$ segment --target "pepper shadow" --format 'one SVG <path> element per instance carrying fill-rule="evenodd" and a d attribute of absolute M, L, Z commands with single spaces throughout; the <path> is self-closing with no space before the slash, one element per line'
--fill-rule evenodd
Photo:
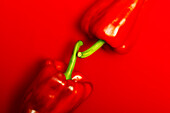
<path fill-rule="evenodd" d="M 30 67 L 29 66 L 28 70 L 26 70 L 23 78 L 21 78 L 23 79 L 19 81 L 16 86 L 15 89 L 14 95 L 11 97 L 10 97 L 11 99 L 9 108 L 8 113 L 19 113 L 20 107 L 22 105 L 22 101 L 25 93 L 30 85 L 37 76 L 40 71 L 41 70 L 45 60 L 40 58 L 41 59 L 36 60 L 36 62 L 32 63 Z"/>

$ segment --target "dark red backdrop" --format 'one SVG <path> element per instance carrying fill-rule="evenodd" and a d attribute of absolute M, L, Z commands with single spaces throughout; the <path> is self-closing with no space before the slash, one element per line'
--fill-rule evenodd
<path fill-rule="evenodd" d="M 75 69 L 81 72 L 94 84 L 94 91 L 90 98 L 79 107 L 74 113 L 170 113 L 170 107 L 170 48 L 169 44 L 170 40 L 170 33 L 169 29 L 170 23 L 170 0 L 150 0 L 145 4 L 145 8 L 141 11 L 140 18 L 137 24 L 141 25 L 141 32 L 138 37 L 135 47 L 126 55 L 120 55 L 113 52 L 108 52 L 101 49 L 96 53 L 90 57 L 85 59 L 78 59 Z M 85 48 L 95 42 L 90 42 L 84 34 L 79 30 L 79 21 L 84 12 L 95 0 L 63 0 L 59 1 L 55 0 L 1 0 L 0 3 L 0 78 L 0 113 L 18 113 L 17 111 L 23 93 L 31 81 L 37 74 L 43 61 L 48 58 L 52 58 L 62 60 L 68 63 L 74 45 L 77 40 L 83 40 L 85 44 L 83 48 Z"/>

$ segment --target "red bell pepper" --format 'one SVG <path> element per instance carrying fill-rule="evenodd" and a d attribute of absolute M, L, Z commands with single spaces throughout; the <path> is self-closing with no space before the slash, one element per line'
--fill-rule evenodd
<path fill-rule="evenodd" d="M 79 48 L 82 44 L 81 40 L 76 45 L 71 59 L 68 67 L 67 70 L 65 64 L 59 61 L 54 61 L 50 60 L 46 62 L 46 64 L 44 68 L 28 90 L 24 99 L 23 105 L 21 111 L 21 113 L 65 113 L 73 111 L 76 107 L 77 107 L 90 95 L 92 91 L 92 87 L 91 83 L 85 81 L 81 73 L 75 72 L 72 74 L 76 59 L 76 55 Z"/>
<path fill-rule="evenodd" d="M 82 30 L 90 36 L 88 37 L 95 37 L 99 39 L 100 39 L 96 44 L 86 51 L 82 52 L 78 54 L 79 57 L 84 58 L 90 55 L 96 51 L 98 49 L 106 42 L 112 47 L 114 48 L 118 48 L 117 50 L 123 51 L 123 49 L 128 49 L 129 46 L 131 46 L 130 44 L 133 39 L 129 38 L 134 31 L 133 30 L 134 25 L 140 10 L 144 4 L 145 0 L 103 0 L 99 1 L 90 8 L 85 14 L 82 20 L 81 24 Z M 104 4 L 103 6 L 102 8 L 102 4 Z"/>

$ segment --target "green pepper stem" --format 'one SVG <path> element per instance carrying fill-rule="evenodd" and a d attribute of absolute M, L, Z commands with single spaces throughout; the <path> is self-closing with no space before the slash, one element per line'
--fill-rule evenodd
<path fill-rule="evenodd" d="M 72 75 L 73 70 L 75 66 L 77 55 L 77 53 L 81 45 L 82 47 L 83 43 L 82 41 L 78 41 L 75 46 L 73 52 L 73 53 L 70 60 L 68 67 L 65 73 L 64 74 L 66 78 L 66 80 L 72 79 L 71 75 Z"/>
<path fill-rule="evenodd" d="M 100 39 L 101 40 L 99 40 L 93 45 L 88 49 L 83 52 L 78 52 L 77 56 L 80 58 L 85 58 L 91 55 L 104 45 L 105 41 L 104 41 Z"/>

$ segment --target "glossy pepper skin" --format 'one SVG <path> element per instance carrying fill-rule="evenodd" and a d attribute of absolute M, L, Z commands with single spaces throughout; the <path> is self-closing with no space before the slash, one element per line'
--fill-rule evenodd
<path fill-rule="evenodd" d="M 72 111 L 77 107 L 90 95 L 92 91 L 92 87 L 91 83 L 84 81 L 81 73 L 75 72 L 72 75 L 72 79 L 70 80 L 66 80 L 64 73 L 66 69 L 66 68 L 65 64 L 59 61 L 56 61 L 48 60 L 45 64 L 44 68 L 28 90 L 24 99 L 23 105 L 20 113 L 67 113 Z"/>
<path fill-rule="evenodd" d="M 136 39 L 131 39 L 131 35 L 134 31 L 134 29 L 133 28 L 138 15 L 140 10 L 142 7 L 145 1 L 146 0 L 99 0 L 92 6 L 90 8 L 85 14 L 82 20 L 81 25 L 82 28 L 84 32 L 86 32 L 89 36 L 90 37 L 95 37 L 99 39 L 103 40 L 109 44 L 112 47 L 116 49 L 118 50 L 116 51 L 125 51 L 122 49 L 127 49 L 130 47 L 131 47 L 132 42 L 130 42 L 135 40 Z M 103 6 L 101 5 L 104 4 Z"/>

